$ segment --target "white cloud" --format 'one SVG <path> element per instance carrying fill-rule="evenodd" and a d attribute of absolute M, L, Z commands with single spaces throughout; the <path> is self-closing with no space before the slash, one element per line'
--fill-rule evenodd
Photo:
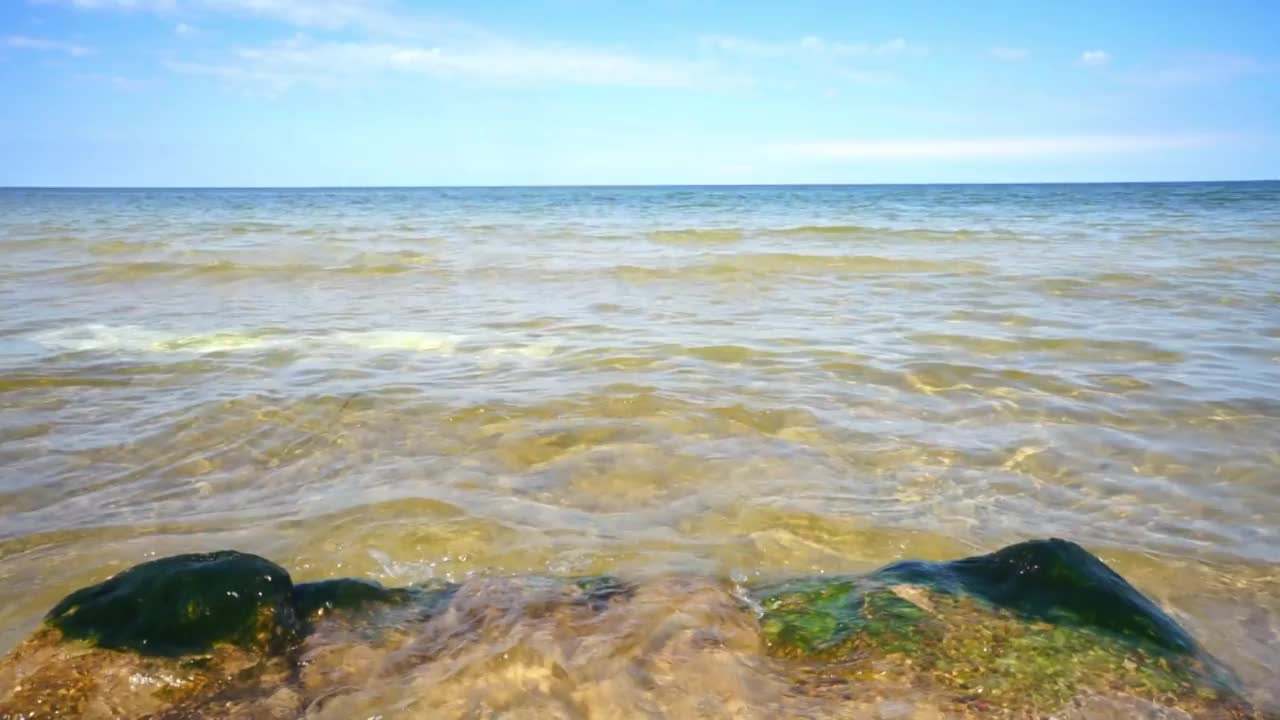
<path fill-rule="evenodd" d="M 146 11 L 167 13 L 186 12 L 215 12 L 244 16 L 258 17 L 300 28 L 320 30 L 338 30 L 357 28 L 370 32 L 393 35 L 407 35 L 437 24 L 425 22 L 420 18 L 397 12 L 393 3 L 386 0 L 33 0 L 40 3 L 65 5 L 87 10 Z"/>
<path fill-rule="evenodd" d="M 866 85 L 872 85 L 889 83 L 895 81 L 898 76 L 893 73 L 874 70 L 842 69 L 836 73 L 838 77 L 852 83 Z"/>
<path fill-rule="evenodd" d="M 130 78 L 118 75 L 112 75 L 97 73 L 83 73 L 76 76 L 80 79 L 105 85 L 113 89 L 124 91 L 130 91 L 138 89 L 141 84 Z"/>
<path fill-rule="evenodd" d="M 708 49 L 757 57 L 777 57 L 785 53 L 789 48 L 785 46 L 759 42 L 752 40 L 733 36 L 715 35 L 709 35 L 701 38 L 701 44 Z"/>
<path fill-rule="evenodd" d="M 333 30 L 356 27 L 371 31 L 398 34 L 409 31 L 417 21 L 394 12 L 389 3 L 378 0 L 197 0 L 200 4 L 211 9 L 240 14 L 254 15 L 283 22 L 297 27 Z"/>
<path fill-rule="evenodd" d="M 135 10 L 172 11 L 178 7 L 178 0 L 34 0 L 42 4 L 58 4 L 69 5 L 77 8 L 94 10 L 98 9 L 121 10 L 129 11 Z"/>
<path fill-rule="evenodd" d="M 812 35 L 806 36 L 794 41 L 770 42 L 728 35 L 708 35 L 701 38 L 701 45 L 705 48 L 719 52 L 757 58 L 799 57 L 806 56 L 845 57 L 872 57 L 897 55 L 909 52 L 922 52 L 923 48 L 909 44 L 906 40 L 900 37 L 876 44 L 868 43 L 847 43 L 831 41 Z"/>
<path fill-rule="evenodd" d="M 1109 64 L 1111 60 L 1111 55 L 1107 52 L 1103 50 L 1086 50 L 1081 55 L 1079 59 L 1079 63 L 1085 66 L 1094 68 L 1103 67 Z"/>
<path fill-rule="evenodd" d="M 41 38 L 19 35 L 4 36 L 4 45 L 10 48 L 63 53 L 73 57 L 81 57 L 93 54 L 94 50 L 91 48 L 75 44 Z"/>
<path fill-rule="evenodd" d="M 561 47 L 535 47 L 506 44 L 459 48 L 382 43 L 318 42 L 301 36 L 273 46 L 238 50 L 234 60 L 220 64 L 168 63 L 169 69 L 182 73 L 217 76 L 225 79 L 268 83 L 280 91 L 296 84 L 329 86 L 379 73 L 395 72 L 478 79 L 497 82 L 556 82 L 569 84 L 662 87 L 682 87 L 694 83 L 695 67 L 648 60 L 617 53 Z"/>
<path fill-rule="evenodd" d="M 1189 134 L 1185 135 L 1103 135 L 937 139 L 847 140 L 784 143 L 767 148 L 770 153 L 784 157 L 807 159 L 858 160 L 867 159 L 899 159 L 1012 158 L 1138 152 L 1206 147 L 1219 142 L 1221 137 Z"/>
<path fill-rule="evenodd" d="M 996 59 L 1007 62 L 1016 62 L 1026 60 L 1030 55 L 1030 51 L 1024 48 L 1006 47 L 991 47 L 987 54 Z"/>
<path fill-rule="evenodd" d="M 170 71 L 186 75 L 215 78 L 273 96 L 279 95 L 295 85 L 307 83 L 323 86 L 333 84 L 332 78 L 327 80 L 317 76 L 306 76 L 282 73 L 275 73 L 249 67 L 180 61 L 165 61 L 164 66 Z"/>
<path fill-rule="evenodd" d="M 404 12 L 391 0 L 35 0 L 97 10 L 223 13 L 236 16 L 256 17 L 316 32 L 347 31 L 360 36 L 358 41 L 323 42 L 300 37 L 270 46 L 233 51 L 221 58 L 173 58 L 164 63 L 173 72 L 216 77 L 233 82 L 263 84 L 279 93 L 295 85 L 334 86 L 378 73 L 397 72 L 464 77 L 493 81 L 670 87 L 689 85 L 696 68 L 690 64 L 642 58 L 622 52 L 558 46 L 535 46 L 510 41 L 477 27 Z M 198 29 L 181 21 L 173 28 L 176 36 L 189 36 Z"/>
<path fill-rule="evenodd" d="M 1226 84 L 1245 77 L 1273 72 L 1277 69 L 1250 57 L 1232 54 L 1207 54 L 1203 53 L 1180 57 L 1161 65 L 1138 68 L 1123 75 L 1122 80 L 1136 84 L 1162 88 L 1186 88 Z"/>

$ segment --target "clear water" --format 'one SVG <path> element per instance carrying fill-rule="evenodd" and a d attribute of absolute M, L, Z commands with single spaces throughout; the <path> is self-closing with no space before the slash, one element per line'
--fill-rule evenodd
<path fill-rule="evenodd" d="M 261 553 L 305 579 L 363 574 L 393 584 L 472 575 L 691 572 L 730 577 L 866 570 L 902 557 L 950 558 L 1050 534 L 1082 542 L 1164 605 L 1265 695 L 1280 647 L 1280 183 L 1030 186 L 280 190 L 0 190 L 0 648 L 16 644 L 62 594 L 150 556 L 227 547 Z"/>

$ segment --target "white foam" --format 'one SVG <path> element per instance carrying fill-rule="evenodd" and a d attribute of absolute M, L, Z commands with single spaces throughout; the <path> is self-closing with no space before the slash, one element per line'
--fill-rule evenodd
<path fill-rule="evenodd" d="M 155 352 L 188 352 L 198 354 L 255 350 L 276 345 L 288 344 L 289 339 L 282 337 L 257 336 L 233 333 L 216 333 L 209 335 L 197 335 L 181 337 L 166 341 L 151 349 Z"/>
<path fill-rule="evenodd" d="M 487 348 L 479 353 L 482 361 L 492 363 L 515 360 L 543 360 L 552 356 L 558 348 L 559 342 L 542 342 L 529 344 Z"/>
<path fill-rule="evenodd" d="M 444 354 L 453 354 L 462 338 L 462 336 L 412 331 L 383 331 L 341 332 L 320 338 L 333 343 L 372 350 L 380 350 L 426 352 Z"/>
<path fill-rule="evenodd" d="M 150 352 L 177 338 L 173 335 L 136 326 L 109 326 L 96 324 L 44 331 L 31 335 L 28 339 L 50 350 L 69 352 Z"/>
<path fill-rule="evenodd" d="M 466 336 L 422 331 L 378 330 L 302 335 L 261 334 L 231 331 L 193 334 L 160 331 L 134 325 L 114 326 L 92 324 L 39 332 L 24 338 L 51 352 L 88 352 L 122 354 L 202 354 L 248 352 L 266 349 L 289 349 L 301 351 L 349 352 L 353 349 L 374 352 L 406 352 L 449 356 L 455 353 Z M 479 353 L 482 360 L 499 360 L 505 357 L 520 357 L 530 359 L 545 359 L 555 351 L 555 344 L 533 344 L 519 346 L 490 348 Z"/>
<path fill-rule="evenodd" d="M 201 354 L 256 350 L 268 347 L 295 344 L 304 339 L 277 335 L 258 335 L 240 332 L 218 332 L 206 334 L 187 334 L 164 332 L 133 325 L 113 326 L 92 324 L 83 326 L 44 331 L 27 338 L 49 350 L 67 352 L 96 352 L 129 354 L 170 353 Z"/>

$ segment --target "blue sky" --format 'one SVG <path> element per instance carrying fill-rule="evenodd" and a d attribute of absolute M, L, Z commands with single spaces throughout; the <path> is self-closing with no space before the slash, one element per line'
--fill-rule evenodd
<path fill-rule="evenodd" d="M 1280 2 L 1143 2 L 832 2 L 728 0 L 421 2 L 410 0 L 3 0 L 0 4 L 0 185 L 215 186 L 1078 181 L 1277 178 L 1280 169 Z"/>

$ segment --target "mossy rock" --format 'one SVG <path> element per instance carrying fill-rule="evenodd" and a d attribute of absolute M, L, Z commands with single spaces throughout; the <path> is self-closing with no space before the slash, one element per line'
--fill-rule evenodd
<path fill-rule="evenodd" d="M 925 610 L 888 590 L 847 578 L 810 578 L 786 583 L 756 592 L 764 609 L 761 624 L 766 643 L 773 654 L 793 657 L 823 659 L 840 659 L 855 652 L 854 645 L 867 646 L 882 652 L 917 651 L 935 630 Z"/>
<path fill-rule="evenodd" d="M 414 594 L 406 588 L 387 588 L 376 582 L 362 579 L 343 578 L 299 584 L 294 588 L 293 599 L 298 615 L 304 618 L 315 618 L 328 612 L 358 610 L 370 604 L 380 604 L 401 605 L 411 600 Z"/>
<path fill-rule="evenodd" d="M 1198 647 L 1189 634 L 1159 608 L 1099 559 L 1077 544 L 1059 539 L 1026 542 L 1006 547 L 991 554 L 942 563 L 932 563 L 911 561 L 891 565 L 873 574 L 870 578 L 885 584 L 918 584 L 946 592 L 968 594 L 1025 617 L 1074 626 L 1095 628 L 1133 641 L 1151 644 L 1174 653 L 1187 654 L 1198 652 Z"/>
<path fill-rule="evenodd" d="M 634 592 L 634 586 L 616 577 L 606 575 L 575 578 L 572 581 L 575 587 L 580 591 L 581 595 L 574 600 L 576 604 L 584 605 L 594 610 L 603 610 L 614 598 L 623 599 L 629 598 Z"/>
<path fill-rule="evenodd" d="M 863 577 L 810 578 L 759 588 L 750 593 L 761 607 L 761 627 L 768 653 L 849 679 L 870 680 L 888 674 L 908 684 L 940 691 L 959 702 L 977 699 L 1034 712 L 1052 712 L 1080 694 L 1122 694 L 1183 707 L 1235 702 L 1239 692 L 1234 678 L 1200 648 L 1181 627 L 1102 562 L 1077 545 L 1059 540 L 1026 542 L 983 556 L 945 563 L 909 562 L 895 564 Z"/>
<path fill-rule="evenodd" d="M 379 624 L 366 614 L 380 608 L 405 608 L 419 621 L 424 621 L 440 613 L 447 607 L 459 588 L 457 584 L 445 582 L 432 582 L 407 587 L 387 588 L 374 581 L 348 578 L 342 578 L 295 585 L 293 600 L 297 614 L 304 622 L 308 631 L 323 619 L 340 617 L 344 623 L 369 625 L 372 630 Z"/>
<path fill-rule="evenodd" d="M 1235 680 L 1165 613 L 1082 547 L 1059 539 L 1018 544 L 987 555 L 948 562 L 901 562 L 864 576 L 803 578 L 751 590 L 771 668 L 783 672 L 788 693 L 843 702 L 919 691 L 942 711 L 963 716 L 1017 717 L 1070 716 L 1070 710 L 1095 699 L 1103 706 L 1172 708 L 1199 717 L 1250 717 Z M 0 717 L 29 716 L 38 708 L 81 709 L 87 717 L 103 697 L 126 704 L 133 716 L 217 716 L 232 703 L 257 703 L 295 690 L 277 687 L 294 676 L 308 649 L 298 643 L 307 632 L 323 651 L 325 641 L 372 655 L 405 642 L 448 607 L 459 609 L 444 618 L 444 628 L 468 627 L 468 636 L 487 637 L 489 618 L 532 620 L 547 616 L 593 628 L 599 612 L 627 611 L 629 598 L 645 589 L 614 577 L 478 579 L 465 590 L 444 581 L 391 589 L 369 580 L 341 579 L 294 585 L 284 569 L 258 556 L 227 551 L 173 557 L 142 564 L 67 597 L 46 616 L 46 626 L 0 662 Z M 291 713 L 306 704 L 300 695 L 285 708 Z M 748 633 L 751 616 L 735 618 Z"/>
<path fill-rule="evenodd" d="M 268 653 L 276 652 L 297 639 L 301 630 L 293 605 L 293 584 L 286 570 L 259 556 L 232 551 L 179 555 L 137 565 L 99 584 L 76 591 L 59 602 L 47 615 L 44 623 L 60 631 L 64 638 L 81 640 L 101 648 L 131 651 L 146 655 L 173 656 L 207 653 L 217 644 L 227 644 Z"/>
<path fill-rule="evenodd" d="M 777 607 L 781 597 L 791 598 L 784 605 L 805 607 L 817 615 L 811 621 L 828 623 L 832 635 L 828 638 L 809 637 L 809 644 L 817 646 L 840 641 L 850 628 L 862 622 L 860 611 L 866 596 L 889 587 L 922 587 L 933 593 L 970 596 L 1026 619 L 1097 630 L 1134 643 L 1149 645 L 1181 656 L 1200 652 L 1190 635 L 1159 608 L 1098 559 L 1074 543 L 1055 539 L 1032 541 L 1010 546 L 988 555 L 947 562 L 907 561 L 893 564 L 862 578 L 814 578 L 757 590 L 756 597 Z"/>

